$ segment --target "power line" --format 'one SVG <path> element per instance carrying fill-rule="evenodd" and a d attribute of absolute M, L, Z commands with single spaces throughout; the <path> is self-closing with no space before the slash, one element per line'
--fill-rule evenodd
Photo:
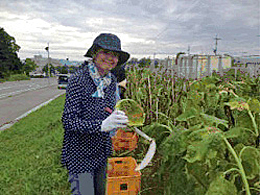
<path fill-rule="evenodd" d="M 180 17 L 184 15 L 186 13 L 192 9 L 197 5 L 200 0 L 198 0 L 190 6 L 184 13 L 178 14 L 177 19 L 176 17 L 176 21 L 180 19 Z M 166 27 L 153 38 L 155 40 L 159 38 L 160 35 L 161 37 L 161 33 L 162 34 L 169 28 L 171 23 L 169 22 Z"/>
<path fill-rule="evenodd" d="M 194 0 L 191 4 L 189 8 L 185 10 L 185 12 L 178 14 L 176 19 L 174 20 L 176 21 L 180 20 L 181 17 L 185 15 L 184 14 L 188 12 L 192 9 L 198 4 L 200 0 Z M 152 40 L 157 41 L 162 34 L 170 27 L 171 21 L 172 20 L 170 20 L 164 29 L 155 36 L 156 37 L 151 38 Z M 154 52 L 153 56 L 154 56 L 154 59 L 156 54 L 161 54 L 158 52 Z M 193 35 L 194 37 L 194 34 Z"/>

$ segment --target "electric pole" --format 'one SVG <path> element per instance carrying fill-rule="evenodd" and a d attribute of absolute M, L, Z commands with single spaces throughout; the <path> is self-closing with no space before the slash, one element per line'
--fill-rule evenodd
<path fill-rule="evenodd" d="M 218 38 L 216 34 L 216 38 L 214 38 L 216 42 L 215 43 L 215 47 L 214 52 L 216 56 L 217 54 L 217 41 L 222 39 L 220 38 Z"/>
<path fill-rule="evenodd" d="M 190 54 L 190 45 L 188 45 L 188 50 L 187 51 L 189 56 Z"/>
<path fill-rule="evenodd" d="M 47 47 L 44 49 L 48 52 L 48 56 L 47 69 L 48 83 L 50 86 L 49 78 L 50 76 L 48 72 L 49 72 L 49 66 L 50 62 L 49 55 L 49 41 L 48 43 L 48 47 Z"/>

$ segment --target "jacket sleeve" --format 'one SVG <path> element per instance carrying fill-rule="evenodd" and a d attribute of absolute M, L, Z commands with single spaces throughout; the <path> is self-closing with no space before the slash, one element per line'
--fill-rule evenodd
<path fill-rule="evenodd" d="M 101 127 L 102 121 L 100 120 L 84 120 L 80 117 L 81 109 L 81 92 L 82 88 L 79 81 L 78 77 L 74 76 L 72 76 L 69 81 L 66 91 L 66 99 L 64 107 L 64 111 L 62 116 L 62 120 L 63 126 L 66 131 L 73 131 L 81 134 L 85 134 L 86 133 L 91 134 L 99 132 L 101 132 Z"/>

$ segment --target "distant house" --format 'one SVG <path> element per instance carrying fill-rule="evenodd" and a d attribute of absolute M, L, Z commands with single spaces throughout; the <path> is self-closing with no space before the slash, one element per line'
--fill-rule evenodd
<path fill-rule="evenodd" d="M 35 62 L 38 67 L 37 69 L 36 67 L 36 72 L 42 72 L 43 67 L 44 67 L 47 63 L 48 65 L 48 58 L 43 58 L 42 55 L 35 55 L 33 56 L 35 57 L 30 59 Z M 54 59 L 50 58 L 49 59 L 50 60 L 49 63 L 53 65 L 55 67 L 59 66 L 63 66 L 63 65 L 58 59 Z"/>
<path fill-rule="evenodd" d="M 61 59 L 59 61 L 62 65 L 66 65 L 70 67 L 71 66 L 80 67 L 78 66 L 82 65 L 83 61 L 73 61 Z"/>
<path fill-rule="evenodd" d="M 251 66 L 256 66 L 254 65 L 260 66 L 260 55 L 255 55 L 253 56 L 248 56 L 238 57 L 234 57 L 234 63 L 241 64 L 248 66 L 248 65 Z"/>
<path fill-rule="evenodd" d="M 83 62 L 76 61 L 72 61 L 61 59 L 55 59 L 49 58 L 50 62 L 49 63 L 53 65 L 55 67 L 59 66 L 63 66 L 66 65 L 68 67 L 76 67 L 78 68 Z M 34 57 L 29 59 L 35 62 L 38 67 L 35 72 L 37 73 L 41 73 L 43 68 L 47 63 L 48 65 L 48 58 L 43 58 L 42 55 L 34 55 Z"/>

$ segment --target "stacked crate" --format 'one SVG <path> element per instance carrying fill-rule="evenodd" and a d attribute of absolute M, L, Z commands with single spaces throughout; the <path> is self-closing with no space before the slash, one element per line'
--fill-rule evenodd
<path fill-rule="evenodd" d="M 141 171 L 135 171 L 137 164 L 136 160 L 132 157 L 115 157 L 108 159 L 107 174 L 107 195 L 137 195 L 140 190 L 141 184 Z M 122 129 L 118 129 L 116 135 L 112 139 L 113 146 L 115 151 L 121 150 L 122 149 L 126 149 L 132 151 L 137 147 L 138 137 L 136 132 L 126 131 Z"/>
<path fill-rule="evenodd" d="M 128 131 L 126 131 L 120 128 L 121 129 L 118 129 L 116 134 L 112 139 L 113 146 L 115 151 L 118 151 L 122 149 L 126 149 L 131 151 L 135 149 L 137 146 L 138 141 L 138 137 L 136 132 Z"/>

